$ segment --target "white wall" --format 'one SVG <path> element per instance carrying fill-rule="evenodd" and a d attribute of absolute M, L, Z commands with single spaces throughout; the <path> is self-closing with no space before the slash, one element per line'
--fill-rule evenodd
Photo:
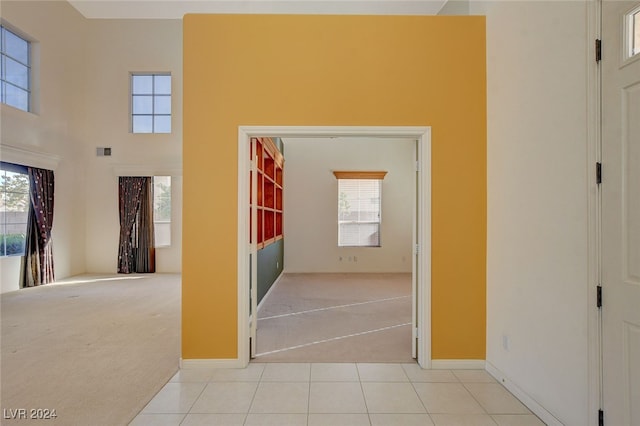
<path fill-rule="evenodd" d="M 487 15 L 488 177 L 487 306 L 487 361 L 490 368 L 544 408 L 551 415 L 542 419 L 552 424 L 557 420 L 566 425 L 588 425 L 588 416 L 596 413 L 597 408 L 588 406 L 588 340 L 587 331 L 588 303 L 588 175 L 592 170 L 587 163 L 589 145 L 587 103 L 588 56 L 593 45 L 587 34 L 587 3 L 579 1 L 554 2 L 480 2 L 470 1 L 470 13 Z M 503 348 L 503 335 L 508 337 L 508 349 Z"/>
<path fill-rule="evenodd" d="M 34 113 L 26 112 L 1 104 L 1 119 L 0 158 L 5 161 L 55 170 L 55 201 L 54 220 L 52 232 L 55 273 L 57 278 L 62 278 L 85 271 L 83 172 L 81 147 L 83 143 L 80 124 L 84 118 L 84 105 L 82 95 L 85 89 L 84 63 L 86 56 L 85 34 L 87 29 L 86 20 L 74 9 L 65 2 L 14 2 L 2 1 L 2 16 L 4 21 L 33 41 L 32 47 L 34 52 L 33 83 L 36 93 Z M 20 257 L 0 258 L 2 292 L 18 289 Z"/>
<path fill-rule="evenodd" d="M 118 175 L 171 175 L 177 178 L 172 186 L 173 213 L 181 213 L 182 135 L 182 22 L 177 20 L 89 20 L 88 42 L 92 53 L 85 58 L 88 86 L 84 100 L 87 110 L 85 129 L 87 141 L 82 148 L 86 169 L 85 175 L 86 221 L 86 270 L 90 272 L 116 273 L 119 234 L 118 199 Z M 172 134 L 133 134 L 129 132 L 129 77 L 131 72 L 172 72 Z M 179 272 L 181 267 L 181 217 L 173 217 L 172 247 L 156 249 L 156 272 Z M 112 157 L 96 157 L 96 147 L 112 147 Z"/>
<path fill-rule="evenodd" d="M 119 230 L 117 187 L 117 175 L 172 175 L 173 217 L 171 247 L 158 249 L 156 253 L 157 272 L 179 272 L 181 268 L 182 151 L 182 23 L 178 20 L 87 20 L 65 1 L 6 1 L 2 0 L 2 19 L 34 41 L 34 92 L 36 96 L 36 113 L 26 113 L 2 104 L 2 128 L 0 157 L 5 161 L 55 169 L 56 185 L 53 236 L 56 279 L 86 272 L 115 273 Z M 129 72 L 168 71 L 173 75 L 172 120 L 173 133 L 167 135 L 134 135 L 129 132 Z M 18 289 L 20 258 L 0 258 L 2 292 Z M 96 157 L 96 147 L 112 147 L 113 157 Z"/>
<path fill-rule="evenodd" d="M 286 272 L 411 272 L 412 208 L 415 196 L 415 141 L 405 140 L 346 138 L 324 139 L 307 138 L 303 139 L 284 139 L 285 168 L 284 223 L 285 248 L 284 267 Z M 350 248 L 337 246 L 337 182 L 332 170 L 388 170 L 383 182 L 382 198 L 381 248 Z"/>
<path fill-rule="evenodd" d="M 468 15 L 469 11 L 470 1 L 474 0 L 448 0 L 443 6 L 437 15 Z"/>

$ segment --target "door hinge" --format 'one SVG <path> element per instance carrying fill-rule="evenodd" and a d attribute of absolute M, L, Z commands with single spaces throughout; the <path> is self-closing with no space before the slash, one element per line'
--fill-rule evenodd
<path fill-rule="evenodd" d="M 420 163 L 421 162 L 417 161 L 415 163 L 415 171 L 418 172 L 420 171 Z"/>
<path fill-rule="evenodd" d="M 599 285 L 597 287 L 597 308 L 602 308 L 602 287 L 603 286 Z"/>
<path fill-rule="evenodd" d="M 417 255 L 419 254 L 419 244 L 416 244 L 414 248 L 414 254 Z"/>
<path fill-rule="evenodd" d="M 604 413 L 602 409 L 601 408 L 598 412 L 598 425 L 600 426 L 604 426 Z"/>
<path fill-rule="evenodd" d="M 602 182 L 602 164 L 601 162 L 597 162 L 596 165 L 596 184 L 601 184 Z"/>
<path fill-rule="evenodd" d="M 596 62 L 600 62 L 602 58 L 602 40 L 600 39 L 596 39 L 595 42 L 595 58 Z"/>

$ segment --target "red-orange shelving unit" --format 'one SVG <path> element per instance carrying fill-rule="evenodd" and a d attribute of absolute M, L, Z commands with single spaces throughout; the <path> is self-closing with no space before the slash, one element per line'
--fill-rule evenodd
<path fill-rule="evenodd" d="M 284 158 L 271 138 L 252 138 L 251 158 L 256 160 L 256 187 L 256 200 L 252 200 L 250 195 L 251 214 L 255 208 L 257 215 L 257 247 L 260 249 L 283 238 L 283 178 Z M 255 145 L 255 152 L 252 150 Z"/>

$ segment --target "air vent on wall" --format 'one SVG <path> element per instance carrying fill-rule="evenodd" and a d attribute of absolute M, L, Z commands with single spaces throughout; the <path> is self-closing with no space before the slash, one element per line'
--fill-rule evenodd
<path fill-rule="evenodd" d="M 98 147 L 96 150 L 97 156 L 111 156 L 111 148 L 109 147 Z"/>

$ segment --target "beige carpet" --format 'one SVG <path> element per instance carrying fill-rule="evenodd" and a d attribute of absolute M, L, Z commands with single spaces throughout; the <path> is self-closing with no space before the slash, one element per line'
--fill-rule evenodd
<path fill-rule="evenodd" d="M 66 284 L 55 284 L 3 294 L 0 303 L 1 331 L 1 401 L 4 417 L 11 417 L 9 409 L 25 409 L 28 417 L 30 409 L 56 409 L 56 420 L 19 421 L 3 418 L 2 425 L 24 424 L 59 425 L 127 425 L 178 369 L 180 353 L 180 304 L 181 284 L 180 275 L 150 274 L 146 275 L 84 276 L 66 280 Z"/>
<path fill-rule="evenodd" d="M 256 362 L 412 362 L 411 351 L 411 274 L 284 274 L 261 305 L 258 315 L 257 350 Z"/>

